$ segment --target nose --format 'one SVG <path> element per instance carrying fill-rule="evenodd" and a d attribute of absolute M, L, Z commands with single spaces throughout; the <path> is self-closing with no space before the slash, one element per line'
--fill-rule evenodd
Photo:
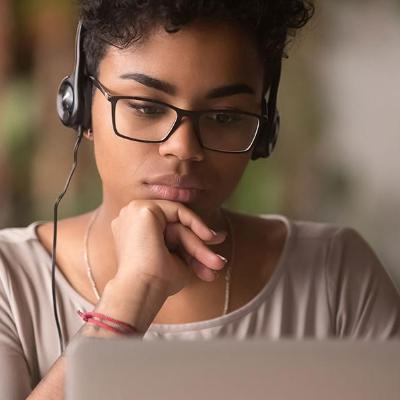
<path fill-rule="evenodd" d="M 200 161 L 204 160 L 204 150 L 195 131 L 193 123 L 188 117 L 183 117 L 179 124 L 168 139 L 168 140 L 159 144 L 159 153 L 163 156 L 173 156 L 182 161 L 192 160 L 193 161 Z"/>

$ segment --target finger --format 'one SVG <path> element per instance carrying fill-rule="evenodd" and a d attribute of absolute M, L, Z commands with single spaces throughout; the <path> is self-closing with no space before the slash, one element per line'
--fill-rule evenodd
<path fill-rule="evenodd" d="M 214 271 L 206 267 L 195 259 L 193 259 L 191 265 L 195 274 L 202 280 L 207 282 L 211 282 L 218 278 L 218 271 Z"/>
<path fill-rule="evenodd" d="M 180 224 L 177 223 L 173 224 L 169 224 L 166 229 L 165 234 L 165 238 L 168 248 L 172 249 L 179 247 L 183 248 L 186 253 L 207 267 L 214 270 L 220 270 L 225 266 L 226 262 L 220 255 L 218 255 L 206 246 L 201 239 L 194 234 L 191 230 Z"/>
<path fill-rule="evenodd" d="M 227 237 L 227 232 L 223 231 L 221 232 L 217 232 L 217 234 L 215 237 L 208 241 L 203 241 L 208 245 L 214 245 L 219 244 L 225 241 Z"/>
<path fill-rule="evenodd" d="M 208 282 L 214 281 L 218 276 L 219 272 L 208 268 L 190 255 L 183 249 L 179 247 L 178 251 L 181 258 L 185 260 L 186 264 L 190 266 L 197 277 L 202 280 Z"/>
<path fill-rule="evenodd" d="M 178 222 L 185 226 L 191 230 L 200 238 L 205 241 L 214 240 L 216 236 L 214 233 L 200 217 L 187 207 L 180 203 L 166 200 L 156 200 L 156 202 L 160 207 L 164 213 L 166 218 L 168 222 Z"/>

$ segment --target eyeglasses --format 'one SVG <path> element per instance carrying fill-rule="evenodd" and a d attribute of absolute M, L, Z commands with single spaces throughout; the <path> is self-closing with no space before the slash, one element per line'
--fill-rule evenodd
<path fill-rule="evenodd" d="M 222 109 L 215 109 L 200 111 L 185 110 L 163 102 L 143 97 L 119 96 L 111 95 L 107 89 L 93 76 L 89 76 L 95 85 L 111 104 L 113 129 L 116 135 L 125 139 L 146 143 L 159 143 L 167 141 L 176 130 L 184 117 L 189 117 L 193 124 L 194 130 L 202 147 L 210 150 L 229 153 L 243 153 L 250 150 L 257 136 L 261 125 L 267 121 L 266 117 L 251 113 L 241 111 Z"/>

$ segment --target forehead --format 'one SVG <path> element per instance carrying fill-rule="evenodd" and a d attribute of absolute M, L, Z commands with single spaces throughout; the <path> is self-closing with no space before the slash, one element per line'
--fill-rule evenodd
<path fill-rule="evenodd" d="M 196 22 L 184 27 L 174 33 L 168 33 L 161 27 L 154 30 L 146 38 L 126 49 L 122 50 L 115 47 L 108 47 L 106 53 L 99 66 L 100 78 L 111 78 L 131 72 L 145 72 L 150 75 L 169 81 L 179 87 L 184 85 L 187 90 L 200 84 L 211 86 L 217 86 L 224 82 L 228 83 L 239 81 L 244 81 L 257 87 L 263 77 L 263 65 L 256 41 L 240 27 L 231 23 Z"/>

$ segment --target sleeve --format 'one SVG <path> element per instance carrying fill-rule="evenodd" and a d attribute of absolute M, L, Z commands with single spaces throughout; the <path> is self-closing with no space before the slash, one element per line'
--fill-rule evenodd
<path fill-rule="evenodd" d="M 377 340 L 400 339 L 400 294 L 391 278 L 367 242 L 354 230 L 350 228 L 341 228 L 333 236 L 330 244 L 327 273 L 331 307 L 336 328 L 336 336 Z"/>
<path fill-rule="evenodd" d="M 0 270 L 0 397 L 1 399 L 14 400 L 22 400 L 26 398 L 32 390 L 29 369 L 25 358 L 12 315 L 10 303 L 7 296 L 6 287 L 4 280 L 4 274 Z M 0 257 L 0 269 L 2 270 L 2 261 Z"/>

